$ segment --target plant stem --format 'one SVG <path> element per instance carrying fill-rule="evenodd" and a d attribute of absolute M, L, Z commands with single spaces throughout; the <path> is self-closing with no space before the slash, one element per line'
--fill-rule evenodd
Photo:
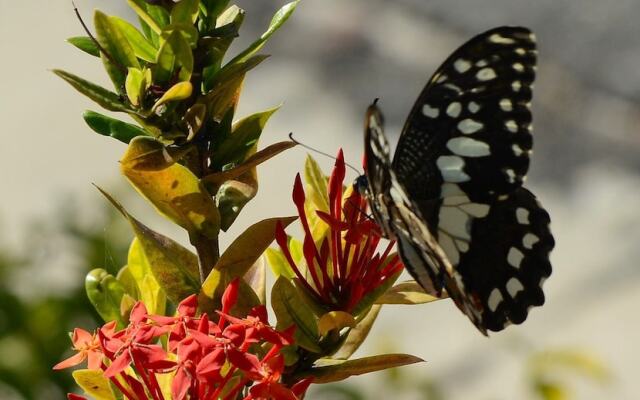
<path fill-rule="evenodd" d="M 217 238 L 210 238 L 197 234 L 190 238 L 191 244 L 195 247 L 198 256 L 199 264 L 200 282 L 203 283 L 217 262 L 219 257 L 219 243 Z"/>

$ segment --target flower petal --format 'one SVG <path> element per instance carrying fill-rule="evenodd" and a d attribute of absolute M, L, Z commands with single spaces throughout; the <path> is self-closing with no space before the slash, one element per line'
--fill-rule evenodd
<path fill-rule="evenodd" d="M 87 357 L 87 353 L 84 351 L 82 351 L 60 362 L 53 367 L 53 370 L 57 370 L 64 369 L 75 366 L 83 362 Z"/>

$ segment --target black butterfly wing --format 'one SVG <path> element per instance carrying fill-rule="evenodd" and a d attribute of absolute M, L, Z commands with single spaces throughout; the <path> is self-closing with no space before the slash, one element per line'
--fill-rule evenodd
<path fill-rule="evenodd" d="M 367 109 L 365 124 L 365 172 L 368 182 L 368 199 L 375 219 L 386 237 L 397 241 L 399 254 L 406 268 L 418 283 L 430 294 L 440 296 L 445 278 L 443 274 L 452 274 L 452 268 L 444 252 L 439 246 L 427 226 L 424 219 L 419 215 L 418 206 L 410 201 L 404 189 L 397 179 L 391 167 L 389 145 L 383 130 L 383 118 L 377 106 L 374 104 Z"/>
<path fill-rule="evenodd" d="M 529 308 L 543 303 L 541 283 L 550 273 L 549 253 L 554 244 L 549 228 L 549 215 L 540 207 L 531 193 L 521 187 L 529 165 L 529 154 L 532 146 L 530 102 L 535 63 L 535 45 L 530 31 L 525 28 L 502 27 L 491 30 L 472 39 L 449 57 L 429 82 L 416 103 L 402 132 L 393 163 L 397 178 L 419 210 L 453 266 L 454 273 L 445 275 L 445 286 L 457 305 L 484 334 L 487 329 L 497 331 L 512 323 L 520 323 L 525 319 Z M 529 219 L 527 225 L 519 222 L 525 211 Z M 523 247 L 525 239 L 531 248 Z"/>
<path fill-rule="evenodd" d="M 536 53 L 534 37 L 528 29 L 520 27 L 499 27 L 478 35 L 463 45 L 446 60 L 429 81 L 417 100 L 407 120 L 400 137 L 393 162 L 393 168 L 413 199 L 432 199 L 440 196 L 442 183 L 456 183 L 473 200 L 508 193 L 521 185 L 529 166 L 529 154 L 532 146 L 530 101 L 531 89 L 535 74 Z"/>
<path fill-rule="evenodd" d="M 441 219 L 446 215 L 449 221 L 441 222 L 438 234 L 438 241 L 454 265 L 453 279 L 445 285 L 458 306 L 484 334 L 485 330 L 499 331 L 511 324 L 519 324 L 525 320 L 530 308 L 544 304 L 542 285 L 551 273 L 549 255 L 555 243 L 549 228 L 550 218 L 532 193 L 524 188 L 518 188 L 506 198 L 496 201 L 482 210 L 485 216 L 475 217 L 464 212 L 475 209 L 476 216 L 481 208 L 477 203 L 470 202 L 442 207 L 440 213 Z M 451 231 L 456 218 L 466 218 L 470 240 L 466 244 L 456 237 L 460 233 Z"/>

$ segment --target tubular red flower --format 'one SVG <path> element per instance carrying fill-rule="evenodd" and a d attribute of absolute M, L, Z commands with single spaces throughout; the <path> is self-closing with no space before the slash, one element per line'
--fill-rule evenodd
<path fill-rule="evenodd" d="M 328 234 L 314 238 L 307 213 L 311 207 L 307 206 L 305 211 L 306 196 L 299 174 L 295 178 L 292 197 L 298 211 L 299 219 L 304 231 L 303 245 L 303 254 L 310 278 L 296 264 L 289 249 L 287 237 L 282 226 L 278 225 L 276 229 L 276 241 L 299 281 L 309 294 L 319 302 L 335 310 L 351 312 L 364 297 L 402 271 L 402 265 L 397 257 L 388 257 L 394 242 L 388 243 L 382 255 L 376 252 L 381 239 L 379 228 L 366 214 L 367 204 L 366 200 L 357 190 L 345 191 L 343 186 L 346 172 L 343 151 L 339 150 L 333 170 L 329 178 L 326 194 L 329 206 L 329 212 L 311 209 L 328 227 Z"/>

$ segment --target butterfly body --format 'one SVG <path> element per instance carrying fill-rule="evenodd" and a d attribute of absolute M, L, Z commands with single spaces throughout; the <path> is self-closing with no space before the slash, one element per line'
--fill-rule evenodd
<path fill-rule="evenodd" d="M 528 168 L 532 145 L 530 104 L 536 57 L 534 37 L 528 29 L 517 27 L 500 27 L 476 36 L 452 54 L 435 73 L 418 98 L 404 126 L 392 162 L 389 145 L 383 131 L 383 117 L 375 103 L 368 108 L 365 123 L 365 164 L 366 188 L 373 215 L 385 236 L 397 241 L 400 254 L 407 269 L 426 291 L 439 296 L 444 289 L 481 332 L 498 331 L 510 324 L 523 322 L 530 307 L 541 305 L 544 300 L 541 284 L 552 273 L 548 255 L 555 243 L 549 229 L 549 217 L 531 192 L 522 187 Z"/>

